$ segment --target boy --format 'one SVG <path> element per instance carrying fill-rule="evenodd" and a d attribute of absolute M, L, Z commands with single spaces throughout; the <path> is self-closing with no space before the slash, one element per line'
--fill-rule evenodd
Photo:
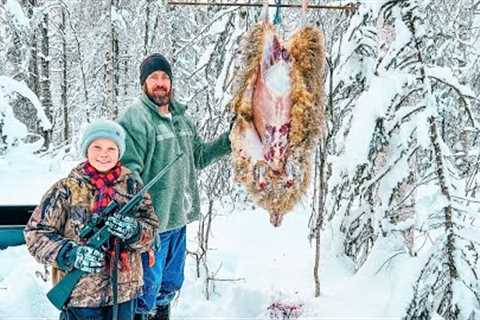
<path fill-rule="evenodd" d="M 67 272 L 77 268 L 85 273 L 74 289 L 59 319 L 78 320 L 107 320 L 112 318 L 113 300 L 111 275 L 113 270 L 112 243 L 102 251 L 85 245 L 87 240 L 80 237 L 80 231 L 93 215 L 101 215 L 104 208 L 114 199 L 123 206 L 141 187 L 130 171 L 121 165 L 119 161 L 125 150 L 125 134 L 121 126 L 112 121 L 100 120 L 91 124 L 86 130 L 81 139 L 81 153 L 88 159 L 72 169 L 68 177 L 62 179 L 52 186 L 35 210 L 25 228 L 25 237 L 28 250 L 40 263 L 52 265 L 52 277 L 55 284 Z M 134 299 L 141 293 L 143 282 L 141 253 L 147 250 L 154 240 L 159 223 L 158 219 L 153 210 L 150 198 L 146 193 L 145 199 L 133 216 L 122 216 L 115 213 L 107 218 L 105 225 L 114 236 L 121 241 L 121 250 L 118 268 L 118 319 L 126 320 L 134 318 Z"/>

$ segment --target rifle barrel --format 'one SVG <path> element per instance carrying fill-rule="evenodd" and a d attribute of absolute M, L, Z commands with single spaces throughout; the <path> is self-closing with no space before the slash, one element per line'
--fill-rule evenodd
<path fill-rule="evenodd" d="M 182 152 L 181 152 L 170 162 L 150 181 L 136 194 L 142 194 L 146 192 L 161 178 L 162 178 L 166 171 L 168 171 L 173 164 L 181 157 L 182 157 L 184 153 Z"/>
<path fill-rule="evenodd" d="M 150 181 L 133 197 L 131 198 L 129 202 L 122 207 L 119 211 L 119 214 L 125 214 L 137 206 L 144 198 L 144 194 L 149 191 L 152 187 L 159 179 L 163 177 L 163 176 L 178 159 L 183 156 L 184 152 L 181 152 L 171 161 Z"/>

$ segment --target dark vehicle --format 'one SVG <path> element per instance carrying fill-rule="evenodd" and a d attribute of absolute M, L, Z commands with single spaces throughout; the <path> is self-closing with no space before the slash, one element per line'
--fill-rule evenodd
<path fill-rule="evenodd" d="M 5 249 L 11 246 L 16 246 L 25 244 L 25 238 L 24 240 L 23 230 L 31 215 L 36 205 L 0 205 L 0 250 Z"/>

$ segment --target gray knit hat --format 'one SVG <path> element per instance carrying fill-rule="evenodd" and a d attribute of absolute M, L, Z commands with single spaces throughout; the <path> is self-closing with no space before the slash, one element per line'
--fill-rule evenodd
<path fill-rule="evenodd" d="M 112 140 L 118 146 L 119 150 L 119 159 L 122 157 L 125 151 L 125 131 L 120 125 L 113 121 L 109 120 L 95 120 L 85 129 L 80 142 L 80 147 L 81 155 L 87 157 L 87 151 L 89 146 L 94 140 L 102 138 Z"/>

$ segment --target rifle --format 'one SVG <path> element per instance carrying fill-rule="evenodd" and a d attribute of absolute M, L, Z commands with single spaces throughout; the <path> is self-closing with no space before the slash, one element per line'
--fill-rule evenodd
<path fill-rule="evenodd" d="M 52 304 L 61 311 L 67 302 L 73 290 L 80 279 L 86 273 L 78 269 L 74 269 L 63 277 L 63 279 L 58 283 L 47 293 L 47 297 Z M 183 154 L 183 151 L 174 159 L 169 163 L 147 184 L 124 205 L 120 209 L 118 203 L 112 200 L 104 210 L 101 216 L 105 217 L 118 210 L 118 214 L 126 215 L 130 214 L 140 203 L 144 198 L 144 193 L 148 192 L 153 186 L 170 168 Z M 109 241 L 110 237 L 113 236 L 104 225 L 97 230 L 96 226 L 100 223 L 102 218 L 99 218 L 84 226 L 80 232 L 80 236 L 83 236 L 94 233 L 87 241 L 86 245 L 100 250 L 102 246 Z"/>

